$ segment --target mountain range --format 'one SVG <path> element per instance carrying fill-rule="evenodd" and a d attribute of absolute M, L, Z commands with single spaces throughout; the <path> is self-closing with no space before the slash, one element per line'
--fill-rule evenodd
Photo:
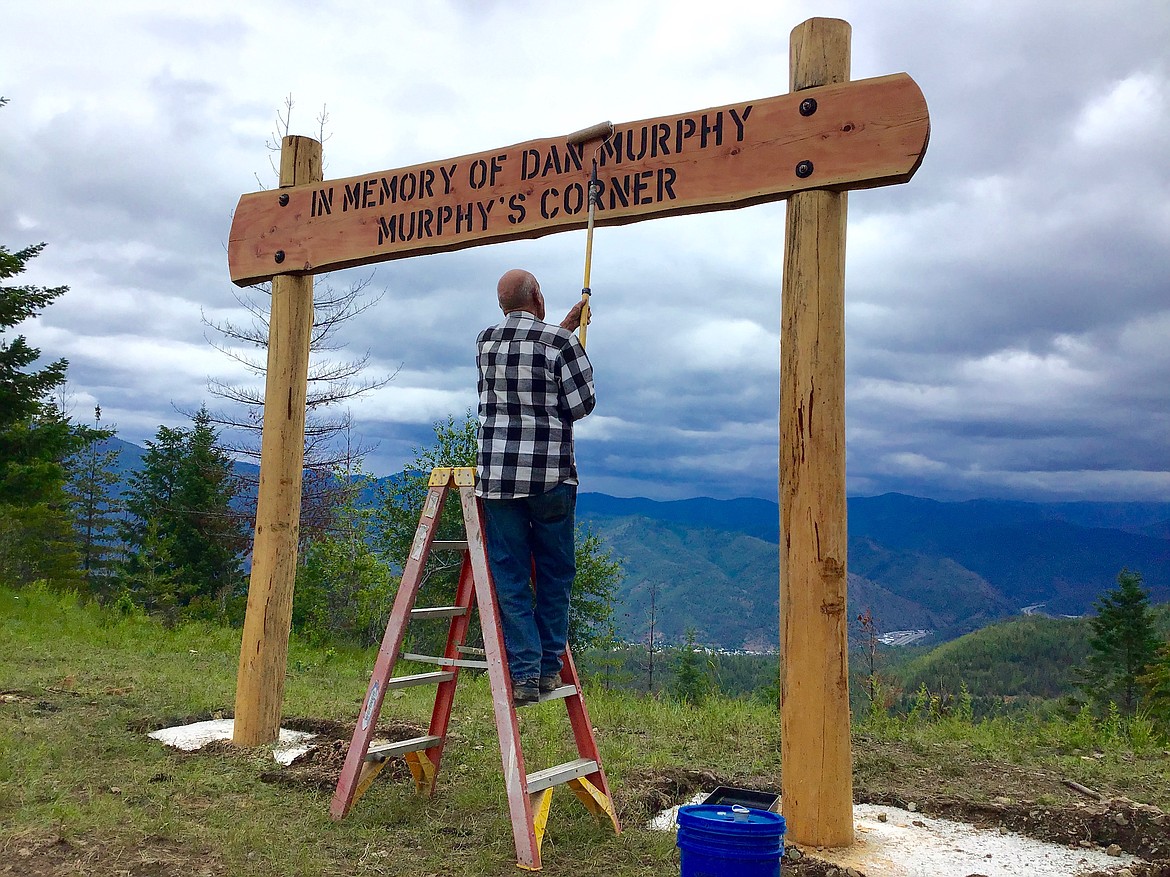
<path fill-rule="evenodd" d="M 936 642 L 947 640 L 1023 611 L 1057 616 L 1091 613 L 1094 600 L 1112 586 L 1123 567 L 1141 573 L 1154 602 L 1170 601 L 1170 502 L 1105 502 L 1037 503 L 995 500 L 945 502 L 894 493 L 848 499 L 849 557 L 849 606 L 852 617 L 869 608 L 880 631 L 930 629 Z M 598 534 L 625 570 L 614 613 L 619 637 L 644 642 L 653 621 L 656 641 L 681 642 L 692 628 L 699 643 L 731 649 L 766 650 L 778 645 L 778 579 L 779 509 L 777 502 L 756 498 L 661 501 L 582 492 L 578 500 L 578 521 Z M 122 450 L 119 467 L 124 477 L 140 465 L 143 448 L 115 439 L 110 444 Z M 254 474 L 256 466 L 239 465 Z"/>
<path fill-rule="evenodd" d="M 991 500 L 943 502 L 893 493 L 872 497 L 848 499 L 850 614 L 870 609 L 880 630 L 929 629 L 937 640 L 949 639 L 1025 610 L 1056 615 L 1084 615 L 1124 567 L 1141 573 L 1155 603 L 1170 600 L 1170 503 L 1037 503 Z M 578 513 L 624 561 L 626 576 L 620 594 L 619 633 L 630 639 L 645 639 L 650 625 L 650 590 L 655 590 L 654 625 L 666 641 L 680 641 L 692 627 L 698 641 L 730 648 L 763 649 L 777 645 L 779 510 L 777 503 L 759 499 L 716 500 L 704 498 L 667 502 L 585 493 L 579 497 Z"/>

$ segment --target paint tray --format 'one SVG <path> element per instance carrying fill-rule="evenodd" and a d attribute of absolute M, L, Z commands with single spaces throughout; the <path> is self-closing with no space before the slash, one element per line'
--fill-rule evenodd
<path fill-rule="evenodd" d="M 779 796 L 775 793 L 724 786 L 719 786 L 702 802 L 708 805 L 720 805 L 731 806 L 738 805 L 755 809 L 776 812 Z"/>

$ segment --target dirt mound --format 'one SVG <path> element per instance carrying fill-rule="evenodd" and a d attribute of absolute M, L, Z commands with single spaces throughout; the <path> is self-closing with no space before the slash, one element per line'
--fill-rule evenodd
<path fill-rule="evenodd" d="M 332 794 L 336 788 L 353 733 L 353 727 L 327 720 L 296 719 L 282 722 L 282 726 L 294 730 L 309 731 L 327 739 L 314 741 L 314 745 L 305 753 L 295 758 L 287 767 L 261 773 L 261 781 L 289 786 L 314 789 Z M 379 729 L 379 738 L 394 741 L 412 738 L 426 733 L 426 728 L 406 723 L 393 723 Z M 381 776 L 383 780 L 409 779 L 411 772 L 402 758 L 393 758 L 387 763 Z"/>
<path fill-rule="evenodd" d="M 1069 806 L 1049 806 L 1010 801 L 975 802 L 958 798 L 921 796 L 913 802 L 914 808 L 923 813 L 986 828 L 1001 828 L 1037 839 L 1072 846 L 1086 846 L 1106 848 L 1114 844 L 1121 850 L 1151 861 L 1170 860 L 1170 817 L 1158 808 L 1121 798 Z M 884 804 L 905 808 L 912 804 L 898 796 L 864 792 L 858 795 L 859 803 Z"/>
<path fill-rule="evenodd" d="M 627 774 L 620 787 L 614 789 L 613 793 L 619 817 L 636 821 L 644 821 L 655 814 L 689 799 L 698 792 L 711 790 L 721 785 L 729 785 L 711 770 L 670 768 L 664 769 L 640 771 Z"/>

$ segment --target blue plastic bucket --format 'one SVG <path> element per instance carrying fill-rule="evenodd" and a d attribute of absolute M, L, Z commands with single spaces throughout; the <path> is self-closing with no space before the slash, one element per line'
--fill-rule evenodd
<path fill-rule="evenodd" d="M 677 844 L 680 850 L 680 877 L 779 877 L 785 827 L 785 818 L 772 812 L 739 806 L 702 804 L 681 806 L 677 814 L 678 829 Z"/>

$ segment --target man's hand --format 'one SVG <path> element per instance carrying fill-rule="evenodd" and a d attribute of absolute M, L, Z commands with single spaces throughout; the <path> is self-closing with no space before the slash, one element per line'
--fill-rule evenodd
<path fill-rule="evenodd" d="M 570 331 L 575 331 L 581 324 L 581 313 L 587 300 L 583 299 L 575 303 L 559 326 Z M 590 308 L 589 320 L 587 322 L 591 321 L 591 313 L 592 309 Z"/>

